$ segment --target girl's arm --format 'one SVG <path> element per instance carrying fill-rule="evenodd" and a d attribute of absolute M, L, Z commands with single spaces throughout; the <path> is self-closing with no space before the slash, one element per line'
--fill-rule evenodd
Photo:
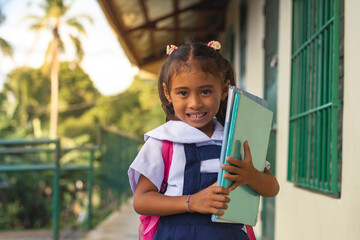
<path fill-rule="evenodd" d="M 253 166 L 251 154 L 248 142 L 247 141 L 244 143 L 245 153 L 245 157 L 243 161 L 229 157 L 225 160 L 234 166 L 223 164 L 220 166 L 225 170 L 233 174 L 224 174 L 224 178 L 234 181 L 233 185 L 229 189 L 230 191 L 234 190 L 237 186 L 242 185 L 248 185 L 256 191 L 263 197 L 273 197 L 277 195 L 280 188 L 277 180 L 273 174 L 266 167 L 263 172 L 259 171 Z"/>
<path fill-rule="evenodd" d="M 166 196 L 159 193 L 157 188 L 149 179 L 142 175 L 141 174 L 134 195 L 134 208 L 137 213 L 144 215 L 164 216 L 187 212 L 187 196 Z M 214 184 L 199 192 L 190 196 L 189 209 L 194 212 L 217 214 L 221 216 L 225 213 L 218 209 L 228 209 L 226 204 L 231 200 L 225 195 L 228 195 L 230 191 L 224 187 L 219 187 Z"/>

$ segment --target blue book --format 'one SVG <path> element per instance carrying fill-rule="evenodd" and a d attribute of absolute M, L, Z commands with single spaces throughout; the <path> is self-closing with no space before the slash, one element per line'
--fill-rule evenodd
<path fill-rule="evenodd" d="M 226 163 L 225 158 L 229 156 L 237 159 L 242 160 L 244 156 L 244 150 L 243 143 L 248 140 L 252 156 L 254 167 L 260 171 L 264 170 L 273 114 L 267 107 L 266 101 L 232 86 L 229 90 L 228 107 L 225 121 L 223 143 L 220 158 L 220 163 Z M 259 194 L 247 185 L 241 185 L 231 192 L 229 196 L 232 201 L 228 204 L 228 208 L 223 216 L 212 215 L 212 221 L 217 222 L 223 222 L 240 223 L 255 226 L 257 218 L 260 198 Z M 219 171 L 217 184 L 227 188 L 231 186 L 232 182 L 222 177 L 225 172 L 220 168 Z"/>
<path fill-rule="evenodd" d="M 233 103 L 235 94 L 236 94 L 236 87 L 230 85 L 229 87 L 228 96 L 227 107 L 225 120 L 224 125 L 224 133 L 222 142 L 222 146 L 227 145 L 228 136 L 229 130 L 230 121 L 232 110 Z M 222 163 L 224 162 L 225 156 L 225 148 L 221 148 L 220 161 Z M 218 184 L 221 180 L 221 174 L 218 174 L 217 180 Z"/>

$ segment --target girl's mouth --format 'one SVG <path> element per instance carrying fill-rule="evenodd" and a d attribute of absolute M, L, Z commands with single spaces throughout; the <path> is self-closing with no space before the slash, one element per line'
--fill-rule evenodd
<path fill-rule="evenodd" d="M 191 113 L 187 114 L 188 117 L 193 120 L 200 120 L 204 118 L 206 114 L 207 113 Z"/>

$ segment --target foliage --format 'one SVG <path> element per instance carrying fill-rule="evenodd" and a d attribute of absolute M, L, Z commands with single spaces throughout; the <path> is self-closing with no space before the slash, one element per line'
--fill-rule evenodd
<path fill-rule="evenodd" d="M 135 77 L 131 86 L 124 92 L 114 96 L 100 97 L 93 107 L 89 109 L 80 116 L 71 116 L 65 119 L 59 125 L 59 132 L 63 136 L 71 138 L 84 134 L 88 135 L 91 142 L 95 142 L 97 133 L 96 126 L 100 124 L 104 126 L 110 126 L 133 134 L 141 138 L 144 133 L 160 125 L 165 120 L 165 116 L 161 108 L 161 104 L 158 98 L 157 87 L 157 81 L 141 79 L 139 77 Z"/>
<path fill-rule="evenodd" d="M 165 117 L 160 105 L 157 94 L 157 83 L 152 80 L 147 80 L 136 77 L 128 90 L 113 96 L 102 96 L 94 86 L 88 75 L 76 64 L 65 62 L 61 64 L 59 96 L 60 101 L 59 130 L 63 147 L 74 147 L 91 143 L 95 145 L 97 136 L 97 125 L 110 126 L 133 134 L 142 137 L 144 133 L 164 122 Z M 50 80 L 41 69 L 19 68 L 9 73 L 3 90 L 0 94 L 0 135 L 4 138 L 15 138 L 44 137 L 49 122 Z M 46 171 L 30 173 L 6 173 L 6 176 L 0 176 L 0 184 L 6 183 L 10 184 L 8 188 L 0 188 L 0 229 L 15 229 L 49 227 L 51 220 L 51 207 L 52 173 Z M 87 180 L 86 171 L 67 171 L 61 173 L 60 192 L 61 227 L 72 227 L 86 211 L 87 203 Z M 69 152 L 62 157 L 61 165 L 84 164 L 88 162 L 88 155 L 73 152 Z M 77 180 L 85 184 L 81 189 L 76 186 Z M 36 135 L 36 128 L 40 129 L 40 135 Z M 12 162 L 17 161 L 13 157 Z"/>
<path fill-rule="evenodd" d="M 101 95 L 92 82 L 87 74 L 83 70 L 81 67 L 74 63 L 61 63 L 60 75 L 59 98 L 59 108 L 60 120 L 64 120 L 69 117 L 77 117 L 81 116 L 84 112 L 94 106 L 96 101 Z"/>
<path fill-rule="evenodd" d="M 5 83 L 3 92 L 7 99 L 5 103 L 9 107 L 13 107 L 15 112 L 11 112 L 13 120 L 17 122 L 17 125 L 26 129 L 27 124 L 35 118 L 38 118 L 42 121 L 46 120 L 47 116 L 47 111 L 46 111 L 49 100 L 49 92 L 50 86 L 48 78 L 39 70 L 28 68 L 18 68 L 8 74 L 8 81 Z M 29 134 L 30 130 L 26 133 Z"/>
<path fill-rule="evenodd" d="M 145 133 L 164 122 L 165 116 L 161 108 L 161 104 L 157 96 L 157 81 L 142 79 L 136 76 L 128 90 L 113 96 L 102 96 L 95 87 L 88 75 L 78 65 L 68 62 L 61 63 L 59 97 L 59 136 L 67 139 L 82 138 L 81 143 L 96 143 L 97 125 L 111 126 L 128 132 L 140 137 Z M 9 138 L 40 137 L 46 137 L 49 123 L 50 80 L 40 69 L 24 68 L 17 68 L 8 74 L 4 88 L 0 95 L 0 135 Z"/>
<path fill-rule="evenodd" d="M 148 80 L 135 77 L 132 84 L 124 95 L 128 93 L 128 96 L 122 96 L 121 99 L 124 103 L 124 99 L 129 99 L 132 103 L 131 98 L 136 96 L 137 104 L 131 105 L 124 108 L 120 105 L 115 109 L 122 109 L 121 115 L 117 117 L 117 122 L 115 123 L 105 124 L 108 125 L 114 125 L 116 128 L 121 129 L 134 134 L 142 138 L 143 134 L 165 122 L 165 115 L 161 107 L 161 103 L 158 97 L 157 82 L 152 80 Z"/>
<path fill-rule="evenodd" d="M 1 36 L 0 37 L 0 53 L 4 54 L 3 55 L 3 56 L 12 57 L 13 55 L 13 49 L 11 45 Z M 2 7 L 0 4 L 0 25 L 5 21 L 5 17 L 6 18 L 2 12 Z"/>
<path fill-rule="evenodd" d="M 23 18 L 31 21 L 30 29 L 37 31 L 46 30 L 51 30 L 52 38 L 49 43 L 45 56 L 44 68 L 49 70 L 51 85 L 50 121 L 49 137 L 53 138 L 57 137 L 58 117 L 59 79 L 59 57 L 60 53 L 65 51 L 64 39 L 62 35 L 65 32 L 71 41 L 75 49 L 76 54 L 75 59 L 75 63 L 79 64 L 83 60 L 84 53 L 81 42 L 80 36 L 86 36 L 86 32 L 83 23 L 84 19 L 87 22 L 94 23 L 90 16 L 83 14 L 77 16 L 69 17 L 67 14 L 72 5 L 73 1 L 55 0 L 44 0 L 37 4 L 42 13 L 41 15 L 28 15 Z M 70 30 L 69 31 L 63 31 L 64 29 Z M 66 28 L 61 27 L 66 25 Z"/>
<path fill-rule="evenodd" d="M 43 137 L 47 136 L 46 130 L 49 123 L 50 82 L 49 78 L 40 69 L 24 68 L 18 68 L 9 73 L 3 91 L 0 95 L 0 119 L 2 119 L 0 126 L 0 134 L 9 138 L 30 136 L 35 137 Z M 101 95 L 95 87 L 87 74 L 77 65 L 73 63 L 65 62 L 61 64 L 61 72 L 59 93 L 60 99 L 60 117 L 61 121 L 65 121 L 69 118 L 81 116 L 87 110 L 94 106 L 95 102 Z"/>
<path fill-rule="evenodd" d="M 157 83 L 152 80 L 143 79 L 136 77 L 128 90 L 113 96 L 102 96 L 98 91 L 89 77 L 79 65 L 83 53 L 79 36 L 70 35 L 77 53 L 76 60 L 72 62 L 62 62 L 59 67 L 59 115 L 58 134 L 62 139 L 62 147 L 71 147 L 96 143 L 97 133 L 97 125 L 110 126 L 133 134 L 142 138 L 143 134 L 164 122 L 165 118 L 157 93 Z M 0 138 L 44 138 L 49 136 L 51 83 L 47 61 L 42 68 L 38 69 L 24 67 L 15 69 L 7 75 L 7 79 L 3 89 L 0 93 Z M 42 172 L 0 173 L 0 229 L 15 229 L 49 227 L 52 213 L 52 201 L 51 197 L 53 172 L 49 171 L 40 171 Z M 66 224 L 75 222 L 87 204 L 86 199 L 87 186 L 86 181 L 86 171 L 62 171 L 60 184 L 61 224 Z M 26 18 L 32 20 L 31 28 L 36 30 L 45 29 L 49 26 L 47 21 L 51 15 L 63 16 L 69 7 L 61 0 L 44 0 L 41 6 L 46 14 L 42 16 L 27 16 Z M 70 152 L 65 154 L 62 158 L 62 165 L 88 163 L 88 158 L 82 154 Z M 85 34 L 85 28 L 77 21 L 83 19 L 92 22 L 90 17 L 82 15 L 62 22 L 76 28 L 79 34 Z M 76 185 L 77 180 L 85 183 L 81 189 Z M 21 156 L 20 160 L 33 159 L 27 156 Z M 19 160 L 12 158 L 12 164 Z M 61 48 L 65 47 L 60 40 Z M 60 35 L 56 35 L 56 39 L 60 39 Z M 4 159 L 0 157 L 1 165 Z"/>
<path fill-rule="evenodd" d="M 10 182 L 8 186 L 12 188 L 5 188 L 1 189 L 3 193 L 2 195 L 1 204 L 5 207 L 1 208 L 0 215 L 8 216 L 0 222 L 0 229 L 8 229 L 37 228 L 47 226 L 49 223 L 51 215 L 51 197 L 45 192 L 48 187 L 45 183 L 51 179 L 52 173 L 48 172 L 42 172 L 41 174 L 33 172 L 26 172 L 24 173 L 6 173 L 7 176 Z"/>

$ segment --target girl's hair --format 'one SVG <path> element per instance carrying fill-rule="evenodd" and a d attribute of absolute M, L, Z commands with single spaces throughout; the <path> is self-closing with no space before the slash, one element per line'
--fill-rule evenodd
<path fill-rule="evenodd" d="M 224 84 L 228 79 L 231 85 L 235 86 L 235 82 L 233 70 L 231 64 L 217 52 L 217 51 L 203 43 L 189 43 L 181 45 L 177 50 L 172 52 L 162 67 L 160 71 L 158 86 L 159 96 L 162 103 L 162 107 L 166 115 L 166 121 L 179 119 L 175 116 L 174 107 L 168 101 L 165 96 L 163 85 L 164 82 L 170 91 L 170 81 L 174 76 L 191 70 L 191 61 L 196 63 L 197 65 L 203 72 L 211 74 L 222 80 Z M 218 113 L 216 115 L 217 120 L 224 126 L 227 102 L 227 97 L 221 101 Z"/>

